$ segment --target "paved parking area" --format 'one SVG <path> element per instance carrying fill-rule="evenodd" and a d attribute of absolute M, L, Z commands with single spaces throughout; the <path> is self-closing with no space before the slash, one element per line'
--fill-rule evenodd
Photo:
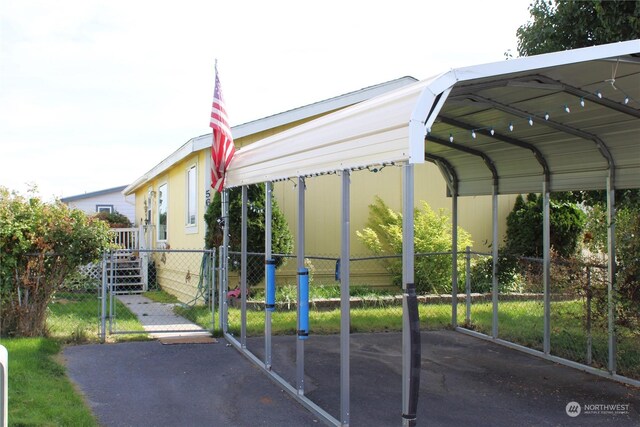
<path fill-rule="evenodd" d="M 67 347 L 64 352 L 69 375 L 86 397 L 103 426 L 310 426 L 323 424 L 221 338 L 214 344 L 163 345 L 156 341 Z M 640 390 L 550 362 L 476 338 L 450 331 L 422 332 L 423 356 L 418 425 L 453 426 L 465 425 L 482 426 L 583 426 L 595 425 L 640 426 Z M 401 335 L 397 333 L 353 334 L 351 341 L 351 426 L 386 426 L 401 425 Z M 305 344 L 306 395 L 334 416 L 339 415 L 339 338 L 335 336 L 312 336 Z M 273 337 L 273 366 L 275 371 L 292 383 L 295 377 L 295 336 Z M 246 345 L 256 354 L 262 354 L 264 345 L 261 338 L 250 338 Z M 567 416 L 566 407 L 576 401 L 583 412 L 576 417 Z"/>

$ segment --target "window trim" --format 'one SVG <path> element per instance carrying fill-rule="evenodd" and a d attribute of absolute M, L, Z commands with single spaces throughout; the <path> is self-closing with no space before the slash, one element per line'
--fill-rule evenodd
<path fill-rule="evenodd" d="M 188 165 L 185 170 L 185 213 L 184 217 L 185 227 L 185 232 L 189 234 L 197 233 L 198 221 L 198 166 L 196 161 Z M 193 205 L 194 210 L 193 213 L 193 222 L 190 222 L 190 204 L 191 200 L 190 183 L 189 177 L 192 170 L 193 170 L 193 198 L 194 196 Z"/>
<path fill-rule="evenodd" d="M 115 209 L 114 210 L 114 205 L 110 204 L 96 204 L 96 213 L 104 212 L 101 209 L 107 208 L 108 209 L 108 213 L 114 213 Z"/>
<path fill-rule="evenodd" d="M 168 181 L 164 181 L 158 185 L 156 207 L 157 205 L 156 220 L 157 218 L 156 237 L 156 242 L 167 242 L 169 238 L 169 188 Z M 160 239 L 160 229 L 161 225 L 160 220 L 160 213 L 161 189 L 162 185 L 166 187 L 166 195 L 164 196 L 166 201 L 166 216 L 165 233 L 166 235 L 164 239 Z"/>

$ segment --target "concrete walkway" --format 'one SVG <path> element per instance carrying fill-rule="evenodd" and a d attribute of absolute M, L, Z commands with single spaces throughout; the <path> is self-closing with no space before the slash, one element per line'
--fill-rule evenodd
<path fill-rule="evenodd" d="M 131 312 L 135 314 L 145 329 L 152 338 L 170 338 L 185 337 L 210 336 L 210 332 L 204 329 L 198 325 L 174 313 L 175 303 L 159 303 L 140 295 L 131 294 L 133 295 L 118 295 L 117 299 L 125 305 Z"/>

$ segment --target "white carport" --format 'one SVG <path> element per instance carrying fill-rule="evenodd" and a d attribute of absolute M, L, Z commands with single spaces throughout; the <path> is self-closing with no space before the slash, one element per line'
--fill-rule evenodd
<path fill-rule="evenodd" d="M 279 381 L 306 406 L 332 424 L 349 425 L 349 177 L 351 171 L 368 166 L 395 164 L 403 167 L 403 425 L 414 425 L 420 367 L 419 325 L 414 285 L 413 212 L 414 165 L 429 161 L 437 164 L 448 185 L 453 207 L 453 229 L 457 230 L 457 196 L 493 194 L 493 296 L 494 306 L 493 339 L 497 338 L 497 198 L 499 194 L 541 192 L 544 196 L 543 206 L 545 321 L 543 356 L 549 356 L 549 193 L 553 191 L 607 189 L 609 210 L 609 254 L 615 254 L 614 213 L 614 189 L 640 188 L 640 40 L 624 42 L 456 69 L 320 118 L 250 145 L 238 151 L 229 169 L 226 182 L 228 187 L 243 186 L 244 205 L 246 211 L 246 185 L 267 182 L 267 197 L 271 197 L 271 181 L 295 178 L 299 181 L 298 267 L 304 267 L 304 178 L 335 172 L 342 175 L 342 226 L 341 273 L 342 298 L 341 359 L 341 420 L 336 420 L 304 396 L 304 340 L 299 340 L 297 348 L 297 386 L 292 388 L 270 370 L 270 315 L 267 311 L 265 340 L 266 360 L 262 362 L 246 350 L 244 320 L 240 342 L 224 333 L 237 347 Z M 609 375 L 616 376 L 613 298 L 615 258 L 609 256 Z M 456 265 L 454 260 L 453 294 L 457 294 Z M 456 326 L 456 298 L 453 298 L 452 323 Z M 246 264 L 246 244 L 244 244 L 242 266 Z M 246 213 L 243 217 L 243 232 L 246 237 Z M 267 247 L 265 251 L 269 260 L 272 251 Z M 246 296 L 243 289 L 243 311 Z M 453 251 L 457 247 L 454 234 Z"/>

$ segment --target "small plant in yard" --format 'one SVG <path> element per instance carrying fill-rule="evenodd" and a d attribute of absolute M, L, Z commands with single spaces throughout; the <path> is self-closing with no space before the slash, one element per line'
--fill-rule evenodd
<path fill-rule="evenodd" d="M 375 202 L 369 206 L 369 216 L 366 228 L 355 233 L 370 251 L 377 255 L 392 255 L 402 253 L 402 214 L 389 208 L 381 198 L 376 197 Z M 450 218 L 445 215 L 444 211 L 434 212 L 427 203 L 423 202 L 421 210 L 416 209 L 414 215 L 415 253 L 434 253 L 451 252 L 452 235 Z M 418 256 L 415 261 L 415 276 L 416 288 L 419 293 L 451 293 L 451 255 Z M 384 261 L 387 269 L 393 276 L 393 283 L 400 286 L 402 278 L 402 259 L 395 258 Z M 470 234 L 458 226 L 458 251 L 462 252 L 466 246 L 471 246 L 472 242 Z M 464 260 L 459 258 L 459 275 L 458 282 L 459 286 L 464 285 Z"/>

